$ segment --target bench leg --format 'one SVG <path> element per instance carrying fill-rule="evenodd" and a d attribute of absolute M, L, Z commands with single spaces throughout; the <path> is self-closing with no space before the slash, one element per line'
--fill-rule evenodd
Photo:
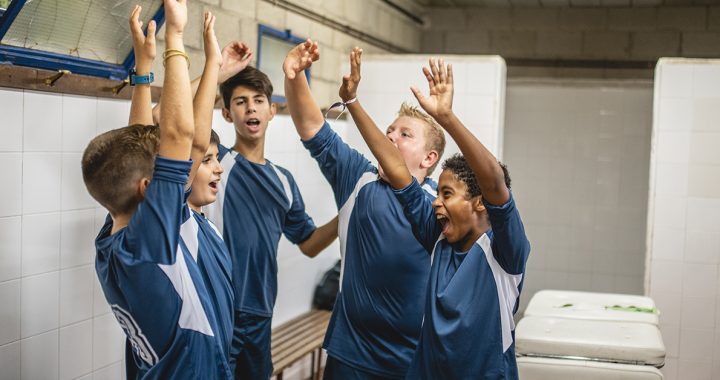
<path fill-rule="evenodd" d="M 314 378 L 316 380 L 320 380 L 321 376 L 321 372 L 322 354 L 322 348 L 318 348 L 316 357 L 317 363 L 316 365 L 317 371 Z"/>
<path fill-rule="evenodd" d="M 280 372 L 280 373 L 276 375 L 276 380 L 283 380 L 283 372 Z"/>
<path fill-rule="evenodd" d="M 315 379 L 316 375 L 315 356 L 315 352 L 314 350 L 311 354 L 311 379 Z"/>

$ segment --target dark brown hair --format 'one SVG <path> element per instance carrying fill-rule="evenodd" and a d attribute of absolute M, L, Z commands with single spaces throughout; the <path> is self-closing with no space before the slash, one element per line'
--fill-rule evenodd
<path fill-rule="evenodd" d="M 233 92 L 237 87 L 244 86 L 254 89 L 256 91 L 266 95 L 269 103 L 272 100 L 273 86 L 268 76 L 261 71 L 251 66 L 248 66 L 237 74 L 223 82 L 220 86 L 220 90 L 225 108 L 230 108 L 230 103 Z"/>
<path fill-rule="evenodd" d="M 152 178 L 154 167 L 154 159 L 157 154 L 159 145 L 159 130 L 156 126 L 148 125 L 131 125 L 126 127 L 115 129 L 96 136 L 87 146 L 82 157 L 82 169 L 83 179 L 90 195 L 113 215 L 123 214 L 132 212 L 141 200 L 137 195 L 137 183 L 143 178 Z"/>

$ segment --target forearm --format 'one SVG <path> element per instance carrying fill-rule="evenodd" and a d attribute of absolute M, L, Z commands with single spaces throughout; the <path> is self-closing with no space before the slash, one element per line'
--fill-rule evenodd
<path fill-rule="evenodd" d="M 289 111 L 294 124 L 302 140 L 310 140 L 321 129 L 324 123 L 324 118 L 321 110 L 315 101 L 310 89 L 304 72 L 299 72 L 292 81 L 285 76 L 285 95 Z"/>
<path fill-rule="evenodd" d="M 440 116 L 436 119 L 444 128 L 457 144 L 475 175 L 484 198 L 491 203 L 496 205 L 503 204 L 509 199 L 509 193 L 505 183 L 503 171 L 496 158 L 464 125 L 453 112 L 446 115 Z"/>
<path fill-rule="evenodd" d="M 165 95 L 161 100 L 161 156 L 164 146 L 172 150 L 179 149 L 184 151 L 187 146 L 187 154 L 185 159 L 189 158 L 189 150 L 194 132 L 191 89 L 188 71 L 187 62 L 182 56 L 176 55 L 165 60 L 165 75 L 163 87 Z M 182 34 L 172 33 L 166 33 L 166 44 L 167 50 L 176 50 L 184 52 Z M 173 149 L 171 146 L 178 143 L 183 144 L 182 146 L 177 146 Z M 167 145 L 162 143 L 164 138 L 169 141 Z"/>
<path fill-rule="evenodd" d="M 152 112 L 152 119 L 155 124 L 159 124 L 159 120 L 161 111 L 161 103 L 159 102 L 153 107 Z M 195 97 L 199 87 L 202 76 L 195 78 L 191 83 L 191 90 L 193 98 Z"/>
<path fill-rule="evenodd" d="M 206 62 L 202 76 L 194 81 L 191 87 L 194 89 L 193 108 L 195 131 L 193 143 L 193 149 L 200 157 L 204 156 L 208 148 L 210 140 L 210 134 L 212 127 L 212 120 L 216 93 L 219 64 L 212 62 Z"/>
<path fill-rule="evenodd" d="M 308 239 L 299 244 L 299 247 L 303 253 L 305 255 L 312 258 L 316 256 L 327 247 L 336 239 L 338 232 L 338 218 L 336 215 L 331 221 L 315 230 Z"/>
<path fill-rule="evenodd" d="M 150 84 L 140 84 L 133 86 L 129 120 L 128 125 L 134 125 L 138 124 L 145 125 L 153 125 L 151 89 Z M 138 75 L 146 75 L 151 72 L 152 62 L 153 61 L 147 62 L 143 60 L 136 63 L 136 71 Z"/>
<path fill-rule="evenodd" d="M 382 168 L 389 181 L 391 186 L 395 189 L 400 189 L 406 187 L 412 181 L 412 177 L 399 151 L 385 135 L 380 130 L 361 105 L 359 101 L 347 105 L 351 115 L 357 127 L 368 146 Z"/>

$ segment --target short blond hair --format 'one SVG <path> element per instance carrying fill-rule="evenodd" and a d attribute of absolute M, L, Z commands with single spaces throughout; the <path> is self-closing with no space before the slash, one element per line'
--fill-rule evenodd
<path fill-rule="evenodd" d="M 444 152 L 446 142 L 444 132 L 436 120 L 426 113 L 422 111 L 417 107 L 405 102 L 403 102 L 398 112 L 398 117 L 402 117 L 404 116 L 418 119 L 426 123 L 428 127 L 425 134 L 426 138 L 426 150 L 435 150 L 438 154 L 438 159 L 428 170 L 427 175 L 431 175 L 437 166 Z"/>

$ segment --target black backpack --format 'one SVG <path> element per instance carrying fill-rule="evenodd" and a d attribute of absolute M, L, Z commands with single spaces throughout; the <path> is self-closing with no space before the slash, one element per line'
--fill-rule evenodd
<path fill-rule="evenodd" d="M 341 266 L 341 260 L 338 260 L 335 265 L 326 272 L 319 283 L 316 287 L 313 298 L 313 308 L 332 311 L 339 289 L 340 270 Z"/>

